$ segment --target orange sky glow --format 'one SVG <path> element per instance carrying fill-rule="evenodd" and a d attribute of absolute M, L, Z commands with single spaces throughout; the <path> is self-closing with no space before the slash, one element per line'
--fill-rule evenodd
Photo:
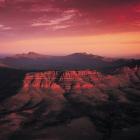
<path fill-rule="evenodd" d="M 126 33 L 106 34 L 101 35 L 85 36 L 64 37 L 52 37 L 32 39 L 28 39 L 15 41 L 12 41 L 8 43 L 3 43 L 4 48 L 0 49 L 4 52 L 9 53 L 19 53 L 23 52 L 25 53 L 33 50 L 36 52 L 38 52 L 46 54 L 53 54 L 57 55 L 62 54 L 67 54 L 77 52 L 85 52 L 99 54 L 99 55 L 120 56 L 126 55 L 137 54 L 140 52 L 140 43 L 139 39 L 140 35 L 140 32 L 130 32 Z"/>
<path fill-rule="evenodd" d="M 0 0 L 0 54 L 5 54 L 26 53 L 32 51 L 39 53 L 54 55 L 64 55 L 77 52 L 85 52 L 94 54 L 99 55 L 115 57 L 120 56 L 140 55 L 140 0 L 125 0 L 121 1 L 115 0 L 86 0 L 86 4 L 84 0 L 45 0 Z"/>

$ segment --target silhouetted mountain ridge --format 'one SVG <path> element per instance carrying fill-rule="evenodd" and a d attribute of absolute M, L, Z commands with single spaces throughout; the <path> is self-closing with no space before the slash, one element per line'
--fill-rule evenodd
<path fill-rule="evenodd" d="M 44 55 L 32 52 L 30 52 L 26 54 L 18 54 L 12 57 L 8 57 L 1 59 L 0 60 L 1 63 L 10 67 L 19 69 L 34 70 L 45 70 L 54 69 L 58 70 L 71 69 L 93 69 L 101 71 L 104 71 L 108 69 L 114 69 L 126 66 L 133 66 L 140 65 L 140 60 L 130 59 L 116 59 L 108 58 L 91 54 L 83 53 L 76 53 L 64 56 L 56 56 Z"/>

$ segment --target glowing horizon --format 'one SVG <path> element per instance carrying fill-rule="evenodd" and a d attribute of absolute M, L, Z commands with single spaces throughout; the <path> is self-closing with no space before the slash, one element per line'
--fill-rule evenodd
<path fill-rule="evenodd" d="M 109 56 L 127 56 L 131 55 L 140 54 L 140 1 L 138 0 L 129 1 L 127 0 L 120 1 L 116 0 L 86 0 L 86 4 L 84 0 L 45 0 L 47 1 L 41 0 L 0 0 L 0 42 L 1 40 L 0 49 L 0 53 L 8 53 L 12 54 L 21 53 L 26 53 L 30 51 L 41 53 L 56 55 L 67 54 L 78 52 L 85 52 L 94 54 L 98 55 Z"/>
<path fill-rule="evenodd" d="M 53 37 L 47 38 L 27 39 L 23 40 L 13 41 L 9 43 L 3 43 L 4 49 L 3 47 L 3 52 L 6 53 L 26 53 L 32 51 L 47 54 L 52 54 L 57 55 L 64 54 L 68 54 L 76 52 L 85 52 L 106 56 L 123 56 L 139 54 L 140 50 L 139 43 L 140 45 L 139 39 L 140 33 L 138 32 L 132 32 L 131 33 L 127 33 L 107 34 L 103 35 L 85 36 L 65 37 L 59 37 L 51 38 Z M 24 46 L 28 46 L 27 48 Z M 76 47 L 79 46 L 81 47 Z"/>

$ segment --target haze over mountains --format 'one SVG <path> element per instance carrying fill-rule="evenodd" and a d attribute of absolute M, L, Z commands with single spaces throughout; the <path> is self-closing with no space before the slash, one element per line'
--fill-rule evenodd
<path fill-rule="evenodd" d="M 83 53 L 76 53 L 64 56 L 56 56 L 44 55 L 32 52 L 30 52 L 26 54 L 18 54 L 13 56 L 2 58 L 0 60 L 0 64 L 1 66 L 5 66 L 11 68 L 21 69 L 28 70 L 45 70 L 54 69 L 58 70 L 71 69 L 93 69 L 102 71 L 102 70 L 122 67 L 125 66 L 135 66 L 136 64 L 140 64 L 140 60 L 138 58 L 137 60 L 133 59 L 120 59 L 108 58 L 91 54 Z"/>
<path fill-rule="evenodd" d="M 116 138 L 120 140 L 134 140 L 132 139 L 139 140 L 140 110 L 140 60 L 130 59 L 113 59 L 85 53 L 76 53 L 65 56 L 53 56 L 38 54 L 30 51 L 28 54 L 19 54 L 9 57 L 1 58 L 0 61 L 0 131 L 1 129 L 0 140 L 51 140 L 105 140 L 115 140 Z"/>

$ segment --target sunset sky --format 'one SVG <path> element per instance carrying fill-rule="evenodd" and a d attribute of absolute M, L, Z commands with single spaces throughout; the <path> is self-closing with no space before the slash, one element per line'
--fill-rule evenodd
<path fill-rule="evenodd" d="M 31 51 L 47 54 L 57 55 L 74 53 L 75 52 L 86 52 L 95 54 L 99 55 L 110 56 L 119 56 L 140 55 L 140 0 L 0 0 L 0 53 L 12 54 L 17 53 L 23 53 Z"/>

